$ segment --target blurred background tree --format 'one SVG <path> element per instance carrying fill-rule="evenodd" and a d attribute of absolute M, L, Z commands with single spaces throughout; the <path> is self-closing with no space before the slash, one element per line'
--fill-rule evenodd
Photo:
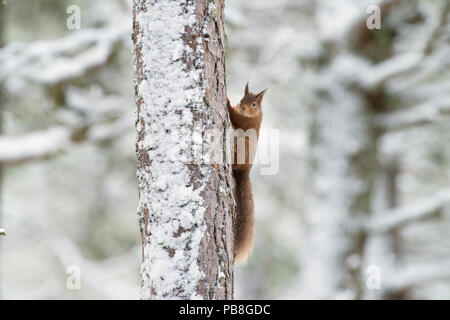
<path fill-rule="evenodd" d="M 2 7 L 6 12 L 6 46 L 1 52 L 0 82 L 6 89 L 7 102 L 4 106 L 4 134 L 0 139 L 0 163 L 7 166 L 3 187 L 3 223 L 10 232 L 2 241 L 3 297 L 8 298 L 134 298 L 138 297 L 140 250 L 138 243 L 140 239 L 136 216 L 137 192 L 135 175 L 133 77 L 129 28 L 131 18 L 127 1 L 46 1 L 30 2 L 10 1 Z M 82 290 L 70 290 L 66 287 L 67 269 L 71 265 L 78 265 L 81 271 Z M 81 8 L 81 30 L 70 30 L 66 27 L 67 7 L 75 4 Z"/>
<path fill-rule="evenodd" d="M 327 0 L 225 0 L 228 38 L 227 75 L 228 95 L 232 101 L 240 100 L 246 80 L 254 90 L 270 88 L 265 100 L 263 129 L 280 129 L 279 168 L 277 175 L 260 176 L 257 165 L 253 171 L 256 212 L 256 242 L 253 256 L 246 265 L 236 268 L 236 298 L 338 298 L 353 299 L 392 298 L 450 298 L 450 237 L 449 230 L 450 178 L 449 124 L 450 104 L 450 45 L 449 1 L 443 0 L 379 0 L 375 1 Z M 0 162 L 5 172 L 2 184 L 2 226 L 9 234 L 0 239 L 2 247 L 0 258 L 3 298 L 137 298 L 139 285 L 140 241 L 136 212 L 137 198 L 135 168 L 132 71 L 130 37 L 131 16 L 128 1 L 113 0 L 95 1 L 38 0 L 33 2 L 11 1 L 1 7 L 7 14 L 2 29 L 5 45 L 0 51 L 0 86 L 2 90 L 3 134 L 0 138 Z M 69 265 L 80 265 L 82 280 L 82 290 L 67 290 L 66 271 Z M 67 6 L 74 4 L 81 8 L 81 30 L 67 30 Z M 378 5 L 381 13 L 381 29 L 368 30 L 366 22 L 370 5 Z M 379 271 L 381 275 L 380 289 L 371 289 L 367 285 Z"/>

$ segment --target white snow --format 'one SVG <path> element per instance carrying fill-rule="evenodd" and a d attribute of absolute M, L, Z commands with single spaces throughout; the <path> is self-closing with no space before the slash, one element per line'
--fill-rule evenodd
<path fill-rule="evenodd" d="M 411 107 L 405 110 L 394 112 L 394 113 L 377 117 L 377 124 L 391 130 L 395 130 L 409 128 L 416 125 L 437 122 L 441 119 L 443 114 L 450 114 L 450 95 L 442 95 L 440 96 L 432 97 L 425 102 L 419 105 Z"/>
<path fill-rule="evenodd" d="M 442 191 L 431 197 L 418 201 L 414 203 L 381 212 L 376 213 L 373 218 L 367 225 L 368 231 L 381 232 L 386 232 L 412 222 L 427 218 L 432 215 L 437 213 L 446 206 L 450 206 L 450 190 L 442 190 Z"/>
<path fill-rule="evenodd" d="M 29 81 L 45 85 L 49 85 L 73 79 L 84 74 L 88 71 L 105 64 L 111 55 L 116 43 L 125 39 L 129 32 L 129 25 L 102 29 L 82 29 L 58 40 L 40 41 L 29 44 L 23 43 L 13 43 L 0 50 L 0 81 L 5 81 L 6 88 L 13 92 L 20 92 Z"/>
<path fill-rule="evenodd" d="M 65 128 L 59 127 L 49 129 L 26 134 L 19 136 L 8 136 L 4 135 L 0 136 L 0 163 L 18 162 L 34 158 L 40 158 L 52 155 L 57 152 L 61 151 L 70 146 L 70 132 Z"/>

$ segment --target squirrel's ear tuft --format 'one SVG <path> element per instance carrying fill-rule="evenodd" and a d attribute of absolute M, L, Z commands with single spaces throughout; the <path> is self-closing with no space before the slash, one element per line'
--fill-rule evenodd
<path fill-rule="evenodd" d="M 261 103 L 262 99 L 267 91 L 269 89 L 267 88 L 263 90 L 256 95 L 256 97 L 259 103 Z"/>
<path fill-rule="evenodd" d="M 243 94 L 248 95 L 249 92 L 248 83 L 247 81 L 245 88 L 245 93 Z"/>
<path fill-rule="evenodd" d="M 263 90 L 256 95 L 259 96 L 257 97 L 262 96 L 267 92 L 268 88 L 267 88 Z"/>

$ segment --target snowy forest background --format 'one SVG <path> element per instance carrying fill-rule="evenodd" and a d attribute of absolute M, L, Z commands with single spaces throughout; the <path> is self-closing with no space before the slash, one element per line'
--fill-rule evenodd
<path fill-rule="evenodd" d="M 288 298 L 371 299 L 450 299 L 450 121 L 450 0 L 320 0 L 226 0 L 227 58 L 227 79 L 228 95 L 234 104 L 242 97 L 245 81 L 255 91 L 270 87 L 265 99 L 263 128 L 280 129 L 279 166 L 278 174 L 262 176 L 256 167 L 252 172 L 256 209 L 256 240 L 254 254 L 246 265 L 236 267 L 235 298 L 273 299 Z M 0 228 L 5 228 L 7 235 L 0 237 L 0 298 L 15 299 L 135 299 L 139 297 L 140 237 L 136 212 L 137 200 L 133 83 L 130 27 L 132 22 L 128 0 L 8 0 L 0 2 L 0 167 Z M 382 12 L 380 30 L 369 30 L 366 25 L 370 5 L 378 5 Z M 70 290 L 66 285 L 69 266 L 80 266 L 82 289 Z M 81 7 L 81 30 L 70 30 L 66 25 L 70 5 Z"/>

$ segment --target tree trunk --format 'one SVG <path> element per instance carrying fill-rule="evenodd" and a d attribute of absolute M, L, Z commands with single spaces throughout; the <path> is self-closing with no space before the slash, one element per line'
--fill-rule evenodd
<path fill-rule="evenodd" d="M 311 196 L 306 217 L 308 228 L 301 260 L 300 297 L 312 299 L 360 299 L 366 292 L 366 276 L 363 264 L 367 235 L 360 225 L 374 209 L 373 204 L 377 189 L 385 186 L 377 186 L 378 173 L 382 171 L 380 160 L 380 140 L 382 132 L 374 120 L 386 107 L 386 93 L 383 86 L 362 86 L 359 79 L 352 76 L 353 72 L 342 67 L 352 65 L 354 69 L 363 68 L 368 64 L 374 64 L 388 54 L 390 46 L 373 50 L 373 35 L 366 25 L 366 16 L 362 15 L 355 20 L 352 28 L 342 33 L 324 41 L 324 49 L 320 58 L 316 90 L 318 99 L 312 136 L 314 140 L 312 159 L 314 172 L 312 177 Z M 387 15 L 396 1 L 386 1 L 381 7 L 382 14 Z M 323 11 L 333 2 L 324 2 Z M 392 36 L 384 30 L 386 38 Z M 364 55 L 365 59 L 356 58 Z"/>
<path fill-rule="evenodd" d="M 142 280 L 141 299 L 233 299 L 233 237 L 232 218 L 234 209 L 231 188 L 231 169 L 226 156 L 224 162 L 216 159 L 226 155 L 222 148 L 215 149 L 216 144 L 222 144 L 229 125 L 226 106 L 225 65 L 224 0 L 173 1 L 161 0 L 134 0 L 133 15 L 133 33 L 134 49 L 137 141 L 136 148 L 138 161 L 139 197 L 138 211 L 142 236 L 143 260 L 141 271 Z"/>
<path fill-rule="evenodd" d="M 313 151 L 313 163 L 315 170 L 312 180 L 311 196 L 306 217 L 308 225 L 307 236 L 301 257 L 302 259 L 299 296 L 306 299 L 356 299 L 360 293 L 358 260 L 363 240 L 356 223 L 369 211 L 374 172 L 378 166 L 376 162 L 376 140 L 372 124 L 373 115 L 369 108 L 364 108 L 364 99 L 345 87 L 331 86 L 320 88 L 326 92 L 326 98 L 319 100 L 316 115 L 316 122 L 313 129 L 314 144 Z"/>

